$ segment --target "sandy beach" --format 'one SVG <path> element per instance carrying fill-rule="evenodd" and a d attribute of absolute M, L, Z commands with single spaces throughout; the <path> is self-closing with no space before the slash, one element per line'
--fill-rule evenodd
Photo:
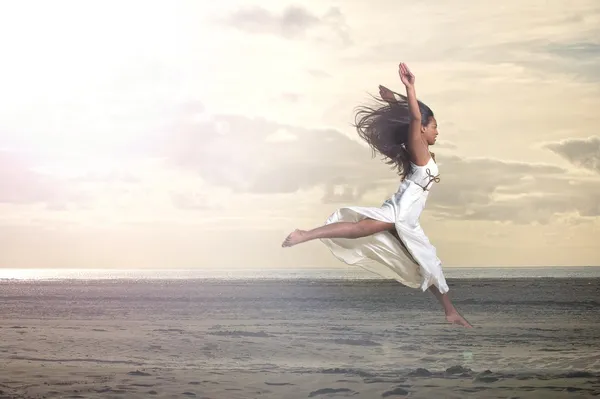
<path fill-rule="evenodd" d="M 597 279 L 449 280 L 456 305 L 476 327 L 470 331 L 445 324 L 434 299 L 389 281 L 137 281 L 117 280 L 95 281 L 1 281 L 0 398 L 253 398 L 397 398 L 587 398 L 600 395 L 600 317 Z"/>

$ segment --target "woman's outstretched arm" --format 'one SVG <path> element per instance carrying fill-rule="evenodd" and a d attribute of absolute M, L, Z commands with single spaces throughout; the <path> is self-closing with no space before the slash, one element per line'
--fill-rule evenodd
<path fill-rule="evenodd" d="M 423 166 L 429 161 L 430 156 L 427 144 L 422 136 L 422 117 L 418 103 L 414 84 L 415 82 L 415 77 L 404 63 L 400 63 L 399 74 L 402 82 L 406 87 L 408 107 L 410 114 L 410 122 L 408 140 L 407 144 L 409 154 L 413 163 Z"/>

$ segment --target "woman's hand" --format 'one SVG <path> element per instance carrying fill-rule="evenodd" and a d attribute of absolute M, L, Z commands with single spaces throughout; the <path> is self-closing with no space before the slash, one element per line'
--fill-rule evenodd
<path fill-rule="evenodd" d="M 409 69 L 405 63 L 400 63 L 399 66 L 399 72 L 400 78 L 402 82 L 407 88 L 413 86 L 415 82 L 415 77 Z"/>

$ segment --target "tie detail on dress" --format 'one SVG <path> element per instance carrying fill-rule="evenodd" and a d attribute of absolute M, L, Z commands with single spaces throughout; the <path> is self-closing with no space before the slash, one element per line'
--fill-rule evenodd
<path fill-rule="evenodd" d="M 438 175 L 434 175 L 432 174 L 430 169 L 428 168 L 427 167 L 426 171 L 428 178 L 429 176 L 429 181 L 423 186 L 417 183 L 414 183 L 421 187 L 424 191 L 428 191 L 429 189 L 427 188 L 431 182 L 439 183 L 440 179 L 439 174 Z"/>

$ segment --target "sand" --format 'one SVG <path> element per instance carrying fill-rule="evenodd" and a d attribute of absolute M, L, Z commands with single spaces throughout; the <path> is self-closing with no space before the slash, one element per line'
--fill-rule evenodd
<path fill-rule="evenodd" d="M 0 398 L 291 398 L 587 398 L 600 395 L 600 362 L 597 295 L 586 281 L 575 287 L 577 300 L 559 292 L 558 283 L 532 284 L 540 294 L 555 292 L 552 301 L 544 302 L 532 298 L 503 304 L 498 297 L 518 288 L 513 283 L 497 282 L 477 286 L 453 282 L 456 296 L 462 295 L 462 309 L 476 328 L 470 331 L 444 324 L 435 303 L 417 292 L 390 283 L 312 282 L 171 282 L 1 282 Z"/>

